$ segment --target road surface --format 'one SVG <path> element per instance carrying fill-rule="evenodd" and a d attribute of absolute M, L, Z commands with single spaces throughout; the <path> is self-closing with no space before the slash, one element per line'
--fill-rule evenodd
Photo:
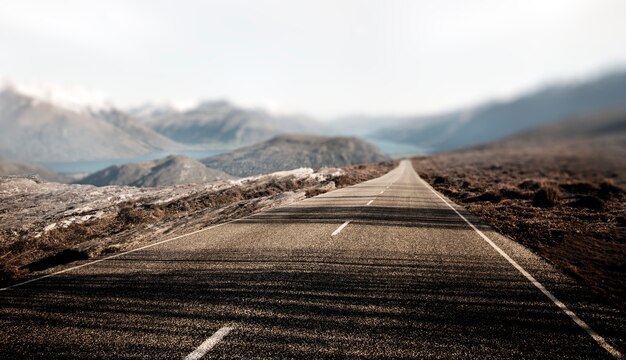
<path fill-rule="evenodd" d="M 380 178 L 179 238 L 0 291 L 0 359 L 59 358 L 197 359 L 202 358 L 244 359 L 257 358 L 335 359 L 340 358 L 404 359 L 415 358 L 614 358 L 622 355 L 624 347 L 624 316 L 520 245 L 492 231 L 459 207 L 452 205 L 420 179 L 407 160 Z"/>

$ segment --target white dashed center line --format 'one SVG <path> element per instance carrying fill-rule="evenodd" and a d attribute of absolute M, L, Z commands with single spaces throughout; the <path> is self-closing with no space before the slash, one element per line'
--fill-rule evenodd
<path fill-rule="evenodd" d="M 383 190 L 378 194 L 383 194 L 385 190 Z"/>
<path fill-rule="evenodd" d="M 345 222 L 331 234 L 331 236 L 335 236 L 341 232 L 349 223 L 351 221 L 347 221 Z"/>
<path fill-rule="evenodd" d="M 369 206 L 373 201 L 374 200 L 370 200 L 366 205 L 367 206 Z"/>
<path fill-rule="evenodd" d="M 231 327 L 223 327 L 206 340 L 197 348 L 191 353 L 184 358 L 184 360 L 195 360 L 199 359 L 203 356 L 210 350 L 226 336 L 233 328 Z"/>

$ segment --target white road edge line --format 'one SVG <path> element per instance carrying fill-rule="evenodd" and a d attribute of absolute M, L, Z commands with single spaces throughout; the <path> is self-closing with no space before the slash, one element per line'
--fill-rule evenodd
<path fill-rule="evenodd" d="M 131 253 L 142 250 L 179 239 L 188 236 L 219 227 L 242 219 L 235 219 L 198 230 L 171 238 L 162 240 L 154 243 L 113 255 L 79 265 L 75 266 L 35 278 L 8 286 L 0 289 L 1 292 L 12 288 L 18 287 L 37 281 L 41 280 L 84 267 L 108 260 L 122 256 Z"/>
<path fill-rule="evenodd" d="M 622 359 L 622 354 L 612 346 L 600 335 L 581 319 L 564 304 L 559 300 L 537 280 L 524 269 L 489 238 L 484 233 L 478 229 L 444 198 L 437 193 L 433 188 L 416 173 L 419 180 L 432 192 L 439 198 L 461 218 L 482 238 L 503 257 L 523 275 L 558 307 L 574 321 L 577 325 L 583 329 L 603 348 L 617 359 Z"/>
<path fill-rule="evenodd" d="M 373 201 L 374 200 L 370 200 L 366 205 L 367 206 L 369 206 Z"/>
<path fill-rule="evenodd" d="M 334 231 L 331 235 L 331 236 L 335 236 L 341 232 L 350 222 L 350 220 L 349 220 L 345 222 Z"/>
<path fill-rule="evenodd" d="M 197 348 L 191 353 L 184 358 L 184 360 L 198 360 L 203 356 L 225 337 L 233 328 L 231 327 L 223 327 L 206 340 Z"/>

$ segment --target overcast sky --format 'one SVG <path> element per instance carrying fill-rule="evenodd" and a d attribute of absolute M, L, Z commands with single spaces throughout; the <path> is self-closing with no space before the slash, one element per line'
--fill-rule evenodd
<path fill-rule="evenodd" d="M 609 68 L 626 64 L 626 0 L 520 0 L 344 1 L 340 0 L 226 1 L 111 1 L 0 0 L 0 78 L 7 81 L 80 87 L 103 93 L 119 106 L 130 106 L 149 101 L 175 101 L 180 104 L 200 99 L 229 99 L 241 105 L 265 107 L 275 111 L 304 113 L 323 118 L 352 114 L 423 114 L 470 104 L 490 98 L 505 97 L 550 81 L 582 77 Z"/>

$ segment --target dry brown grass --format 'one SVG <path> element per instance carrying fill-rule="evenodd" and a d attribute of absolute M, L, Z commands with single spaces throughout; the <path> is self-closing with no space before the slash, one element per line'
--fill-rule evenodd
<path fill-rule="evenodd" d="M 531 203 L 534 207 L 549 208 L 553 207 L 558 204 L 562 196 L 557 185 L 553 183 L 547 182 L 543 182 L 533 195 Z"/>

